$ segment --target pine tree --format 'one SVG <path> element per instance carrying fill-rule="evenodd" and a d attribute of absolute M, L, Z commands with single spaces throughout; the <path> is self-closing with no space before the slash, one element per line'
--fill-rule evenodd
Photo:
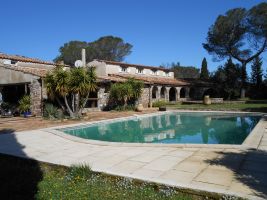
<path fill-rule="evenodd" d="M 233 63 L 231 58 L 229 58 L 225 64 L 224 67 L 225 77 L 225 82 L 223 85 L 223 87 L 226 93 L 228 93 L 228 99 L 231 99 L 236 97 L 240 95 L 239 94 L 241 83 L 241 74 L 242 74 L 240 66 Z"/>
<path fill-rule="evenodd" d="M 204 57 L 202 61 L 201 69 L 200 78 L 200 79 L 204 80 L 208 80 L 209 78 L 209 73 L 208 69 L 207 62 L 206 58 Z"/>
<path fill-rule="evenodd" d="M 251 80 L 252 84 L 253 84 L 258 87 L 260 87 L 262 84 L 263 80 L 263 76 L 262 63 L 263 63 L 261 58 L 260 57 L 256 57 L 253 61 L 252 65 L 251 66 L 252 71 L 251 76 Z"/>

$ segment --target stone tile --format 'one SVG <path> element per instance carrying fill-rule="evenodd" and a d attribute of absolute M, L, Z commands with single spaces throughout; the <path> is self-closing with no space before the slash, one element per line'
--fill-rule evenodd
<path fill-rule="evenodd" d="M 241 169 L 241 170 L 245 170 L 259 172 L 267 173 L 267 162 L 265 161 L 246 161 L 242 164 Z"/>
<path fill-rule="evenodd" d="M 208 167 L 207 169 L 206 169 L 197 176 L 194 180 L 195 181 L 206 183 L 219 185 L 226 186 L 230 186 L 231 183 L 233 178 L 233 174 L 229 169 L 229 171 L 217 169 L 213 169 Z"/>
<path fill-rule="evenodd" d="M 218 157 L 219 155 L 219 153 L 217 152 L 206 150 L 201 150 L 193 154 L 193 156 L 198 156 L 202 157 L 206 159 L 214 159 Z"/>
<path fill-rule="evenodd" d="M 123 156 L 121 155 L 119 156 L 115 155 L 117 156 L 112 156 L 108 158 L 103 159 L 99 158 L 92 162 L 92 169 L 99 171 L 100 170 L 111 168 L 111 167 L 120 163 L 128 158 L 127 156 Z M 85 159 L 86 161 L 86 158 Z"/>
<path fill-rule="evenodd" d="M 175 170 L 189 172 L 194 173 L 198 173 L 204 169 L 209 165 L 205 163 L 202 163 L 189 160 L 186 160 L 178 164 L 174 167 Z"/>
<path fill-rule="evenodd" d="M 146 169 L 142 168 L 140 169 L 139 169 L 133 172 L 132 175 L 137 178 L 145 178 L 143 177 L 150 178 L 155 178 L 160 176 L 160 174 L 161 176 L 163 172 L 161 171 Z"/>
<path fill-rule="evenodd" d="M 186 158 L 190 156 L 195 152 L 192 151 L 178 150 L 174 150 L 176 151 L 169 152 L 168 155 L 170 156 L 181 157 Z"/>
<path fill-rule="evenodd" d="M 229 189 L 231 191 L 238 193 L 244 193 L 248 195 L 252 195 L 255 194 L 255 191 L 247 185 L 241 182 L 237 181 L 233 181 L 230 186 Z"/>
<path fill-rule="evenodd" d="M 140 147 L 141 148 L 134 148 L 130 147 L 132 148 L 123 149 L 123 150 L 117 153 L 120 155 L 135 156 L 140 155 L 138 154 L 142 154 L 150 150 L 148 150 L 148 149 Z"/>
<path fill-rule="evenodd" d="M 204 190 L 212 192 L 220 192 L 225 191 L 229 188 L 227 186 L 214 184 L 210 183 L 200 182 L 194 180 L 190 183 L 190 187 L 191 186 L 196 189 Z"/>
<path fill-rule="evenodd" d="M 161 155 L 156 154 L 152 152 L 147 152 L 149 153 L 143 153 L 139 155 L 135 156 L 131 158 L 130 159 L 130 160 L 142 162 L 148 163 L 156 159 L 157 158 L 161 157 Z"/>
<path fill-rule="evenodd" d="M 249 185 L 254 186 L 258 185 L 267 188 L 267 173 L 258 172 L 254 171 L 240 170 L 237 175 L 238 175 L 238 180 L 244 182 Z M 267 191 L 266 192 L 267 194 Z"/>
<path fill-rule="evenodd" d="M 117 173 L 130 174 L 132 173 L 138 169 L 142 168 L 144 165 L 144 163 L 140 162 L 132 161 L 126 160 L 128 161 L 124 161 L 110 168 L 109 171 L 113 172 L 114 173 L 119 172 Z"/>
<path fill-rule="evenodd" d="M 172 168 L 178 163 L 182 161 L 185 158 L 179 158 L 177 156 L 175 160 L 160 158 L 153 161 L 145 165 L 144 168 L 147 169 L 162 171 L 170 170 Z"/>
<path fill-rule="evenodd" d="M 170 181 L 170 182 L 176 184 L 174 183 L 179 183 L 186 184 L 190 183 L 196 175 L 195 173 L 186 172 L 174 170 L 170 170 L 166 172 L 159 177 L 159 178 L 164 179 L 166 179 Z"/>

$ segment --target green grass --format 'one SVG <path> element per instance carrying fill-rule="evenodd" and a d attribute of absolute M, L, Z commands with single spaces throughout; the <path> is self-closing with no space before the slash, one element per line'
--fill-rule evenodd
<path fill-rule="evenodd" d="M 171 104 L 167 106 L 170 108 L 180 109 L 199 110 L 207 110 L 226 111 L 239 111 L 258 112 L 267 112 L 267 104 L 265 103 L 225 103 L 221 104 L 213 104 L 209 105 L 197 104 Z"/>
<path fill-rule="evenodd" d="M 141 200 L 145 199 L 152 200 L 190 200 L 213 199 L 221 199 L 223 196 L 207 193 L 202 193 L 191 190 L 184 190 L 166 186 L 160 185 L 153 183 L 149 183 L 136 180 L 92 172 L 89 167 L 81 165 L 82 166 L 74 166 L 69 168 L 61 166 L 52 165 L 31 160 L 28 160 L 0 154 L 0 191 L 1 199 L 23 200 L 38 199 L 44 200 L 49 199 L 57 200 L 61 199 L 74 200 L 72 199 L 109 200 L 111 199 L 122 200 L 126 199 L 131 200 Z"/>

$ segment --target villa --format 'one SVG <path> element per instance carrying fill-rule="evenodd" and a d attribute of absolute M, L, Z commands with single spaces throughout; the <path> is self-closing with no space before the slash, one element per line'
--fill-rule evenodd
<path fill-rule="evenodd" d="M 110 84 L 117 82 L 123 82 L 131 77 L 135 79 L 143 81 L 145 85 L 144 89 L 139 101 L 145 107 L 150 107 L 154 101 L 163 100 L 170 102 L 182 101 L 190 99 L 202 99 L 203 95 L 208 93 L 212 86 L 189 81 L 174 79 L 174 72 L 169 69 L 161 67 L 157 67 L 102 60 L 95 60 L 86 64 L 88 66 L 92 66 L 96 67 L 96 71 L 98 84 L 98 91 L 94 93 L 90 94 L 86 107 L 87 109 L 102 110 L 107 106 L 109 93 Z M 26 94 L 31 95 L 32 106 L 31 110 L 34 115 L 42 115 L 42 106 L 43 102 L 47 97 L 46 91 L 43 80 L 47 73 L 57 66 L 59 64 L 26 57 L 23 56 L 11 55 L 0 53 L 0 92 L 4 101 L 15 105 L 21 97 Z M 64 67 L 69 68 L 69 66 Z"/>

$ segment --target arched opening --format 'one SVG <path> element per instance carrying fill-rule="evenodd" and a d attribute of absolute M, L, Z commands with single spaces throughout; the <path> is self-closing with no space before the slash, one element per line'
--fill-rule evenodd
<path fill-rule="evenodd" d="M 166 88 L 164 87 L 162 87 L 160 93 L 160 95 L 161 99 L 165 99 L 166 97 Z"/>
<path fill-rule="evenodd" d="M 95 108 L 99 105 L 97 105 L 98 99 L 98 91 L 94 91 L 96 92 L 91 92 L 89 93 L 89 97 L 87 102 L 85 106 L 85 108 Z"/>
<path fill-rule="evenodd" d="M 190 88 L 189 95 L 190 98 L 193 99 L 196 97 L 195 92 L 196 94 L 196 89 L 194 88 Z"/>
<path fill-rule="evenodd" d="M 176 89 L 172 87 L 171 89 L 170 87 L 169 94 L 169 101 L 176 101 Z"/>
<path fill-rule="evenodd" d="M 185 88 L 181 88 L 180 93 L 180 98 L 185 98 L 186 90 Z"/>
<path fill-rule="evenodd" d="M 216 98 L 218 96 L 218 92 L 214 89 L 212 88 L 210 88 L 206 90 L 205 91 L 203 95 L 203 97 L 207 95 L 208 95 L 212 98 Z"/>
<path fill-rule="evenodd" d="M 156 99 L 157 97 L 158 89 L 155 85 L 152 89 L 152 99 Z"/>

